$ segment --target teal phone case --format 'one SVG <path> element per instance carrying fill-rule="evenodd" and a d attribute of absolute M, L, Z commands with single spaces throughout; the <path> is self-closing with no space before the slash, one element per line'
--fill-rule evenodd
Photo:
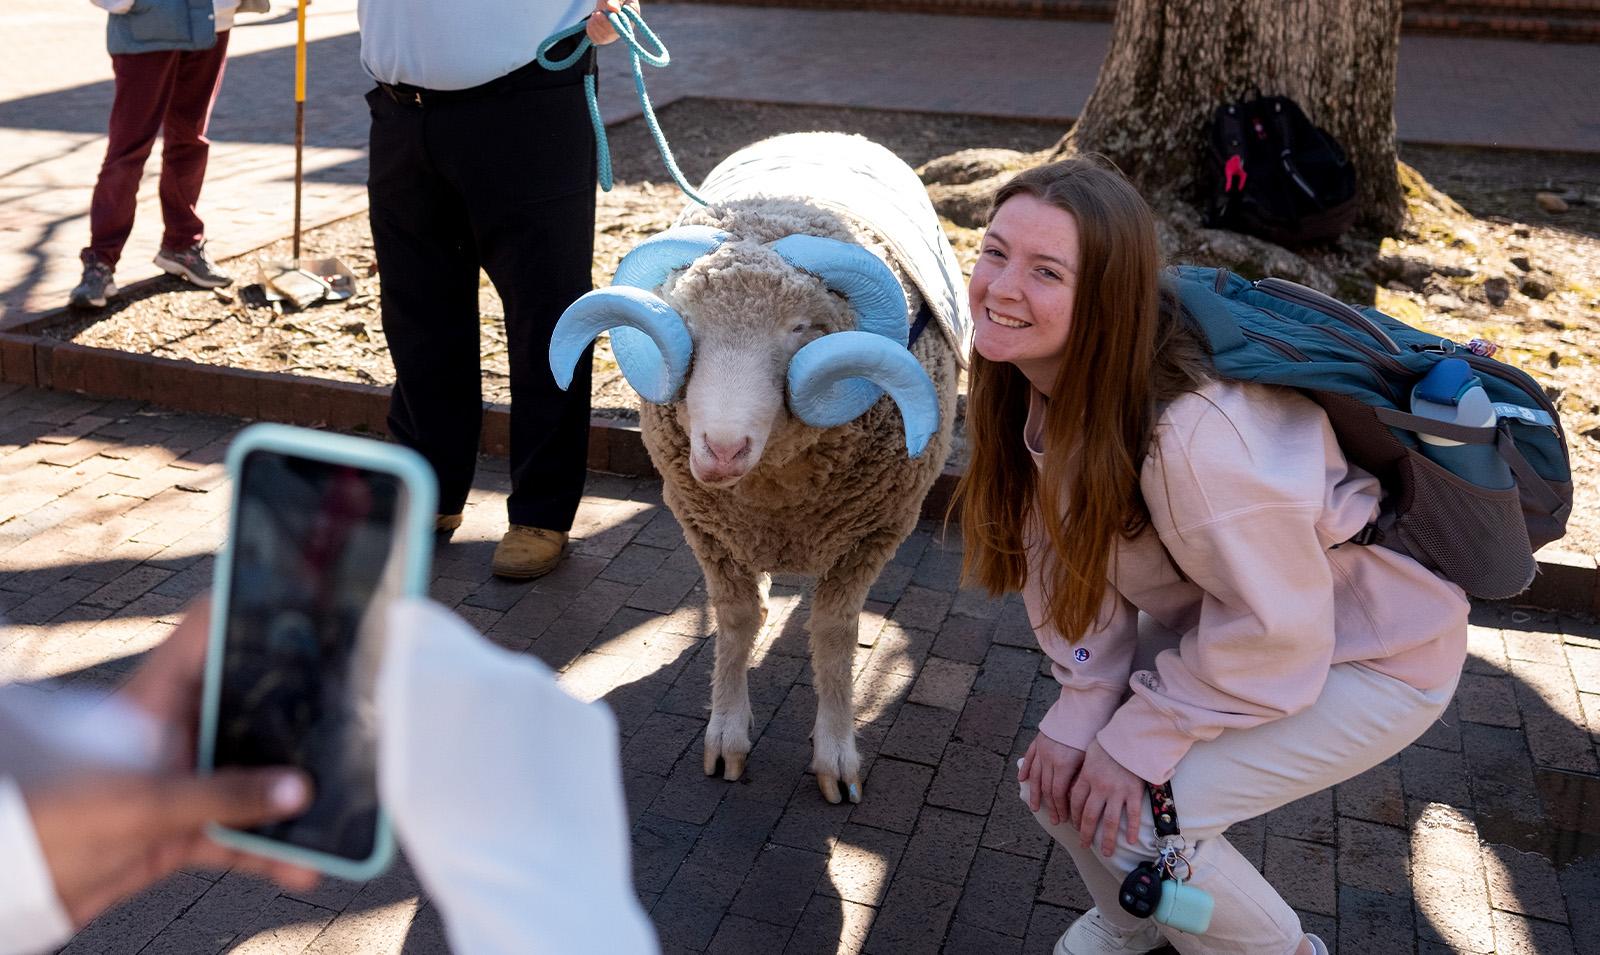
<path fill-rule="evenodd" d="M 401 482 L 405 504 L 397 518 L 396 544 L 405 547 L 405 561 L 399 572 L 399 595 L 425 595 L 432 554 L 432 528 L 437 506 L 437 484 L 431 469 L 420 455 L 408 448 L 363 438 L 274 424 L 257 424 L 244 429 L 230 445 L 225 464 L 234 486 L 228 537 L 216 561 L 197 762 L 200 774 L 209 775 L 213 766 L 222 675 L 222 658 L 238 513 L 238 496 L 243 462 L 250 452 L 267 451 L 394 474 Z M 353 860 L 213 824 L 207 831 L 216 841 L 251 853 L 313 868 L 330 875 L 352 880 L 366 880 L 383 872 L 392 860 L 394 845 L 390 822 L 380 806 L 373 851 L 365 860 Z"/>

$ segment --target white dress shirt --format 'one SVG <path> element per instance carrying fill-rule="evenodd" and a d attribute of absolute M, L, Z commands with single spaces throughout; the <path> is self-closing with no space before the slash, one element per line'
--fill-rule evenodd
<path fill-rule="evenodd" d="M 362 63 L 369 74 L 379 82 L 411 85 L 432 90 L 457 90 L 477 86 L 503 76 L 534 60 L 538 45 L 553 33 L 583 21 L 594 8 L 594 0 L 450 0 L 358 0 Z"/>

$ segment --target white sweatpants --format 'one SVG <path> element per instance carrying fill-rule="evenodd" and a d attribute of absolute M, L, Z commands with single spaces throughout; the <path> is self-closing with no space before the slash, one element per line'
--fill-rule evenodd
<path fill-rule="evenodd" d="M 1169 942 L 1183 955 L 1293 955 L 1304 935 L 1297 915 L 1263 877 L 1222 835 L 1224 829 L 1353 777 L 1384 761 L 1418 738 L 1448 705 L 1456 683 L 1426 693 L 1357 663 L 1332 666 L 1320 697 L 1311 707 L 1291 716 L 1244 730 L 1225 731 L 1214 740 L 1196 743 L 1178 764 L 1172 782 L 1174 800 L 1193 873 L 1188 884 L 1212 893 L 1215 908 L 1208 932 L 1197 936 L 1161 927 Z M 1077 831 L 1067 822 L 1053 826 L 1043 804 L 1035 819 L 1069 852 L 1101 914 L 1115 924 L 1132 929 L 1141 923 L 1122 909 L 1117 900 L 1121 881 L 1139 862 L 1155 858 L 1156 840 L 1149 811 L 1144 811 L 1136 847 L 1120 835 L 1112 858 L 1100 854 L 1098 843 L 1082 849 Z"/>

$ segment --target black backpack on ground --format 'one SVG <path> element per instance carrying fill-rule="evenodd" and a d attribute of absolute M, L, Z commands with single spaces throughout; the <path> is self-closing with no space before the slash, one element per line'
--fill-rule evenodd
<path fill-rule="evenodd" d="M 1224 105 L 1215 110 L 1208 134 L 1211 204 L 1206 219 L 1207 226 L 1254 234 L 1287 247 L 1334 240 L 1353 225 L 1359 213 L 1355 174 L 1340 144 L 1306 117 L 1298 105 L 1286 96 L 1257 96 Z"/>

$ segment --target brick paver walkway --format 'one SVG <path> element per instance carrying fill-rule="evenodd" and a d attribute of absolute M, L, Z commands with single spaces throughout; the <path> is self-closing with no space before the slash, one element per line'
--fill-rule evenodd
<path fill-rule="evenodd" d="M 1076 115 L 1092 90 L 1111 30 L 1103 23 L 646 2 L 647 15 L 672 49 L 672 68 L 648 71 L 652 98 L 659 107 L 688 96 L 1037 118 L 1061 122 Z M 26 52 L 0 61 L 0 329 L 62 304 L 78 277 L 77 252 L 86 243 L 88 198 L 101 160 L 112 87 L 103 38 L 104 14 L 84 0 L 8 0 L 0 25 L 0 49 Z M 1403 140 L 1600 152 L 1600 47 L 1466 38 L 1407 36 L 1401 42 L 1396 110 L 1397 131 Z M 215 142 L 201 210 L 219 258 L 246 252 L 289 234 L 293 161 L 293 8 L 280 3 L 272 17 L 241 17 L 230 42 L 228 73 L 210 131 Z M 309 63 L 305 213 L 307 226 L 360 212 L 365 203 L 367 111 L 360 94 L 371 86 L 359 64 L 354 0 L 318 0 L 308 8 Z M 137 223 L 117 278 L 123 284 L 158 274 L 150 263 L 160 234 L 153 156 L 139 204 Z M 609 124 L 638 114 L 626 55 L 612 50 L 601 57 L 602 112 Z"/>
<path fill-rule="evenodd" d="M 463 527 L 436 557 L 432 593 L 497 642 L 546 660 L 574 694 L 609 702 L 621 727 L 637 890 L 656 921 L 666 952 L 809 953 L 1044 953 L 1087 900 L 1069 862 L 1020 809 L 1010 767 L 1055 693 L 1017 601 L 995 602 L 957 588 L 959 550 L 927 524 L 914 533 L 873 590 L 856 660 L 858 728 L 868 776 L 860 806 L 826 806 L 807 771 L 813 699 L 805 651 L 803 582 L 779 580 L 751 676 L 757 740 L 741 784 L 704 778 L 699 765 L 713 643 L 705 593 L 695 563 L 653 481 L 592 474 L 567 562 L 534 585 L 509 585 L 488 576 L 489 555 L 502 528 L 506 462 L 486 458 Z M 1600 730 L 1600 626 L 1488 604 L 1475 612 L 1468 668 L 1449 715 L 1397 758 L 1350 782 L 1241 826 L 1229 836 L 1285 893 L 1311 928 L 1347 955 L 1462 952 L 1559 954 L 1600 952 L 1600 878 L 1596 738 Z M 228 501 L 220 456 L 240 421 L 5 386 L 0 388 L 0 605 L 0 678 L 46 678 L 109 692 L 171 627 L 185 601 L 207 587 Z M 241 875 L 179 874 L 87 927 L 67 953 L 423 953 L 444 951 L 439 917 L 403 866 L 365 885 L 334 882 L 295 896 Z M 506 727 L 508 739 L 537 727 Z"/>

